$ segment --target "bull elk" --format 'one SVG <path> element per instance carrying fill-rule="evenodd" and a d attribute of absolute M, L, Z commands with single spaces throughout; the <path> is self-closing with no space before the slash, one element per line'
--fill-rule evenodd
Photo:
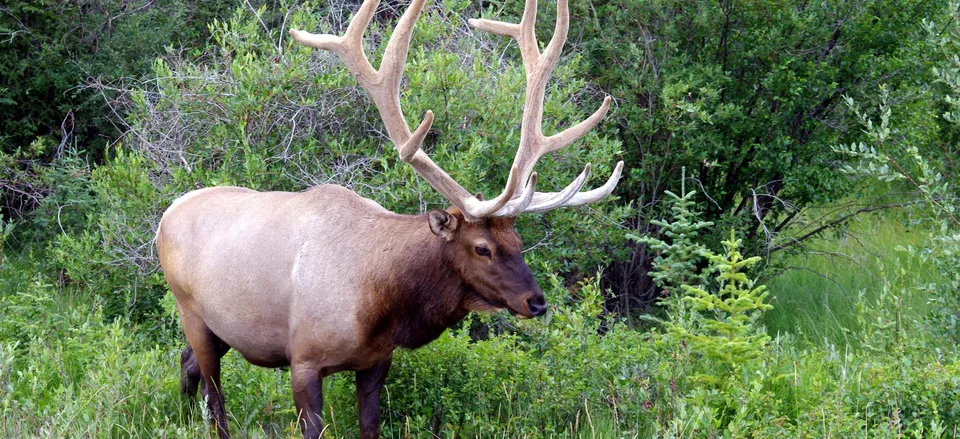
<path fill-rule="evenodd" d="M 506 310 L 523 319 L 545 314 L 546 300 L 521 254 L 522 243 L 513 226 L 516 215 L 594 202 L 610 194 L 619 180 L 623 163 L 619 162 L 608 181 L 600 188 L 580 193 L 590 171 L 590 165 L 566 188 L 558 192 L 536 192 L 535 162 L 543 155 L 570 145 L 599 123 L 609 108 L 610 97 L 586 120 L 553 136 L 545 136 L 541 130 L 545 86 L 565 43 L 569 18 L 567 0 L 559 0 L 555 33 L 541 54 L 535 35 L 536 0 L 527 0 L 520 24 L 479 19 L 469 21 L 475 28 L 517 40 L 528 78 L 519 146 L 503 192 L 489 201 L 464 189 L 419 148 L 434 118 L 430 110 L 412 134 L 400 108 L 399 88 L 413 28 L 426 0 L 413 0 L 390 38 L 379 71 L 371 66 L 362 48 L 362 35 L 377 7 L 378 0 L 365 0 L 342 37 L 289 30 L 300 44 L 336 53 L 374 102 L 401 159 L 449 200 L 451 207 L 411 216 L 394 213 L 340 186 L 322 185 L 298 193 L 262 192 L 236 187 L 205 188 L 181 196 L 165 211 L 157 232 L 156 245 L 162 270 L 175 299 L 189 346 L 181 353 L 181 390 L 192 397 L 200 384 L 221 439 L 229 436 L 221 382 L 220 359 L 231 347 L 254 365 L 269 367 L 289 366 L 295 404 L 304 438 L 317 438 L 321 433 L 322 379 L 331 372 L 355 370 L 361 438 L 379 437 L 379 397 L 396 347 L 416 348 L 429 343 L 472 311 Z"/>

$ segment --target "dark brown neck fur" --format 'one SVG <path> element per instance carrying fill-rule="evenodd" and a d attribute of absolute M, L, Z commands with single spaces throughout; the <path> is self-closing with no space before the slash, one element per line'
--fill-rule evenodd
<path fill-rule="evenodd" d="M 385 253 L 390 253 L 389 262 L 385 260 L 379 269 L 370 273 L 369 291 L 364 309 L 369 313 L 365 323 L 368 343 L 383 346 L 387 344 L 413 349 L 420 347 L 436 339 L 448 328 L 463 319 L 468 312 L 463 300 L 474 293 L 454 270 L 446 250 L 446 240 L 431 233 L 425 215 L 399 218 L 403 232 L 392 230 L 398 238 Z"/>

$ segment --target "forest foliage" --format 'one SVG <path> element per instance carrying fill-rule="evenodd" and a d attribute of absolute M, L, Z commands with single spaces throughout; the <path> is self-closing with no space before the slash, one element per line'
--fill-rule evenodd
<path fill-rule="evenodd" d="M 522 216 L 517 225 L 530 264 L 553 307 L 544 319 L 520 323 L 504 315 L 474 316 L 421 350 L 398 352 L 383 398 L 384 437 L 958 437 L 960 425 L 960 235 L 957 160 L 960 143 L 960 5 L 944 1 L 867 0 L 856 2 L 597 0 L 571 3 L 571 41 L 553 75 L 545 103 L 544 132 L 549 135 L 585 118 L 610 94 L 615 105 L 600 128 L 567 150 L 544 157 L 538 168 L 541 189 L 558 190 L 588 162 L 604 177 L 620 158 L 628 164 L 615 196 L 590 206 Z M 396 156 L 372 104 L 333 55 L 293 44 L 288 28 L 340 33 L 356 3 L 115 1 L 73 3 L 15 2 L 0 7 L 0 408 L 0 433 L 7 437 L 193 437 L 210 433 L 203 406 L 179 399 L 176 363 L 183 341 L 172 298 L 158 270 L 152 240 L 160 215 L 173 199 L 195 188 L 222 185 L 293 191 L 324 183 L 341 184 L 401 214 L 445 207 L 445 201 Z M 524 74 L 514 42 L 468 28 L 466 18 L 518 17 L 523 2 L 443 0 L 430 5 L 415 29 L 400 99 L 408 116 L 432 110 L 436 117 L 423 148 L 463 185 L 489 195 L 500 192 L 518 141 Z M 810 292 L 766 289 L 803 260 L 828 254 L 832 244 L 857 238 L 893 248 L 890 259 L 866 255 L 871 285 L 846 296 L 853 314 L 842 322 L 832 313 L 810 317 L 777 298 Z M 249 437 L 295 435 L 288 373 L 254 368 L 232 353 L 224 364 L 229 417 Z M 356 437 L 352 379 L 340 375 L 327 381 L 329 436 Z M 405 2 L 385 1 L 364 41 L 375 60 Z M 893 222 L 921 232 L 919 237 L 870 238 L 869 221 Z M 801 325 L 836 325 L 840 337 L 813 338 Z M 764 320 L 779 306 L 791 324 L 769 333 Z M 542 2 L 540 23 L 552 23 L 552 2 Z M 551 26 L 542 25 L 537 38 L 548 41 Z"/>

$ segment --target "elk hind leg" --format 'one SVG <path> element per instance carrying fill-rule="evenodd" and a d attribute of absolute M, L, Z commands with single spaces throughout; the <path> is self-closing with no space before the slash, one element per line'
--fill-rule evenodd
<path fill-rule="evenodd" d="M 356 371 L 356 396 L 358 404 L 361 439 L 377 439 L 380 435 L 380 422 L 379 418 L 380 394 L 391 365 L 392 355 L 369 369 Z"/>
<path fill-rule="evenodd" d="M 182 318 L 184 330 L 190 345 L 189 349 L 199 371 L 201 379 L 201 391 L 206 402 L 220 438 L 225 439 L 229 438 L 228 424 L 224 404 L 224 397 L 220 374 L 220 360 L 230 348 L 203 323 L 202 319 L 183 313 Z M 186 370 L 189 379 L 193 370 L 188 357 Z M 182 379 L 181 386 L 185 384 Z"/>
<path fill-rule="evenodd" d="M 199 364 L 194 353 L 192 346 L 188 345 L 181 353 L 180 366 L 181 364 L 181 394 L 193 400 L 196 396 L 197 391 L 202 379 Z"/>

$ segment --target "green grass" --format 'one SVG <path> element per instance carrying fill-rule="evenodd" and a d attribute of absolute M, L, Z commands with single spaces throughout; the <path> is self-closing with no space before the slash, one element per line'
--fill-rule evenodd
<path fill-rule="evenodd" d="M 82 295 L 76 287 L 59 288 L 46 265 L 34 255 L 10 255 L 0 275 L 0 438 L 67 437 L 102 438 L 181 438 L 216 437 L 203 417 L 202 402 L 183 399 L 179 391 L 179 354 L 184 345 L 174 313 L 165 313 L 148 325 L 153 331 L 124 319 L 105 320 L 96 300 Z M 469 385 L 457 382 L 485 369 L 473 365 L 492 365 L 491 375 L 504 368 L 515 371 L 525 368 L 525 355 L 509 356 L 512 342 L 495 340 L 479 345 L 461 337 L 449 336 L 418 352 L 398 352 L 392 376 L 396 379 L 406 377 L 421 381 L 418 393 L 442 384 L 477 400 L 485 392 L 494 397 L 525 383 L 511 382 L 509 376 L 490 375 Z M 237 438 L 299 438 L 288 370 L 254 367 L 232 351 L 223 360 L 223 381 L 231 430 Z M 549 427 L 554 431 L 539 432 L 540 423 L 526 422 L 532 407 L 508 398 L 507 403 L 494 410 L 471 410 L 472 425 L 496 425 L 503 437 L 571 438 L 632 437 L 636 427 L 622 431 L 623 424 L 612 421 L 616 414 L 604 402 L 586 399 L 568 420 Z M 438 427 L 431 421 L 430 410 L 436 407 L 460 411 L 462 404 L 432 404 L 429 409 L 412 409 L 410 390 L 394 383 L 385 388 L 382 409 L 385 438 L 431 438 L 435 427 L 444 438 L 458 429 L 454 415 Z M 352 438 L 358 435 L 353 373 L 343 372 L 324 379 L 326 438 Z M 464 370 L 448 372 L 446 379 L 440 369 L 453 366 Z M 463 437 L 489 437 L 488 433 L 464 433 Z M 483 346 L 494 351 L 487 353 L 470 352 Z M 441 392 L 434 397 L 451 399 L 450 395 Z M 475 358 L 464 364 L 465 353 Z M 582 361 L 577 367 L 595 363 Z M 173 304 L 163 303 L 168 312 Z"/>
<path fill-rule="evenodd" d="M 893 248 L 923 238 L 891 216 L 862 218 L 845 238 L 816 243 L 821 249 L 848 254 L 852 259 L 812 255 L 791 257 L 788 264 L 801 267 L 769 282 L 776 307 L 764 317 L 774 338 L 759 358 L 736 370 L 663 338 L 615 324 L 598 335 L 599 321 L 585 299 L 601 293 L 596 285 L 575 291 L 584 307 L 556 308 L 549 318 L 517 323 L 517 334 L 476 341 L 465 332 L 449 333 L 419 350 L 398 352 L 382 401 L 383 438 L 575 438 L 584 439 L 662 437 L 926 437 L 960 438 L 960 361 L 956 349 L 938 342 L 928 344 L 902 339 L 890 343 L 892 317 L 905 321 L 904 336 L 917 337 L 926 329 L 919 320 L 926 311 L 924 294 L 909 286 L 935 278 L 931 268 Z M 0 274 L 0 437 L 155 438 L 213 438 L 199 401 L 189 402 L 179 396 L 179 353 L 184 343 L 169 295 L 161 304 L 165 312 L 146 324 L 104 318 L 95 296 L 70 285 L 64 290 L 57 285 L 57 270 L 39 254 L 9 255 Z M 230 428 L 237 438 L 298 438 L 288 371 L 256 368 L 231 351 L 224 359 L 223 374 Z M 326 438 L 350 438 L 358 435 L 352 373 L 338 373 L 324 381 Z"/>
<path fill-rule="evenodd" d="M 806 244 L 812 251 L 806 254 L 792 256 L 783 261 L 785 271 L 767 282 L 775 308 L 767 313 L 764 320 L 771 335 L 789 333 L 800 336 L 814 343 L 829 343 L 859 347 L 861 341 L 857 335 L 862 331 L 864 314 L 857 309 L 882 307 L 884 286 L 893 293 L 901 295 L 899 302 L 895 305 L 908 322 L 920 319 L 928 310 L 925 296 L 916 292 L 915 285 L 934 281 L 938 275 L 935 268 L 909 252 L 897 250 L 898 246 L 921 245 L 926 236 L 923 230 L 913 229 L 897 214 L 863 216 L 851 224 L 846 234 L 814 240 Z"/>

